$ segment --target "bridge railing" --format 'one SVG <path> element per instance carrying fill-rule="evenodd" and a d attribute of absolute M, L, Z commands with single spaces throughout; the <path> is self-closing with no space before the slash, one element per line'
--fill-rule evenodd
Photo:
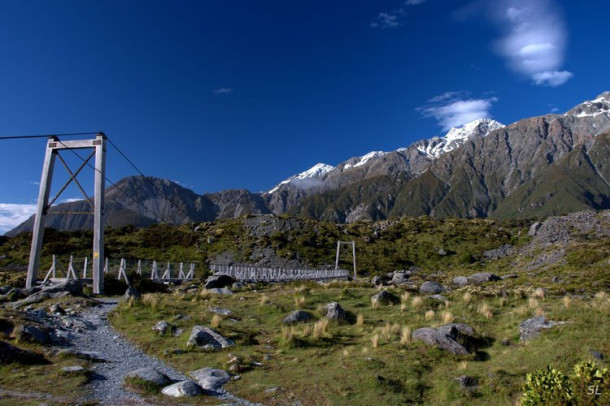
<path fill-rule="evenodd" d="M 214 275 L 225 275 L 241 281 L 257 281 L 274 282 L 298 280 L 320 280 L 347 279 L 349 276 L 349 270 L 323 270 L 301 269 L 268 268 L 249 266 L 222 265 L 211 264 L 210 268 Z"/>

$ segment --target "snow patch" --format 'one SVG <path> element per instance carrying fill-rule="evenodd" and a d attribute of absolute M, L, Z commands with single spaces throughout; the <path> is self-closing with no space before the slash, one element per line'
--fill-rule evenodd
<path fill-rule="evenodd" d="M 289 178 L 284 180 L 272 189 L 266 192 L 270 194 L 278 191 L 282 185 L 292 184 L 298 187 L 305 189 L 314 186 L 322 181 L 318 179 L 334 169 L 333 166 L 322 163 L 318 163 L 311 168 L 305 171 L 295 175 Z"/>
<path fill-rule="evenodd" d="M 345 170 L 362 166 L 366 164 L 369 161 L 374 158 L 381 157 L 387 154 L 387 152 L 381 151 L 372 151 L 361 157 L 352 158 L 351 162 L 346 164 L 343 169 Z"/>

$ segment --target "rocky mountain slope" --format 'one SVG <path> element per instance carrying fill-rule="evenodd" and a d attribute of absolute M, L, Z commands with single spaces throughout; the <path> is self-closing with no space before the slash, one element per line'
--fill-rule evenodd
<path fill-rule="evenodd" d="M 361 157 L 350 158 L 335 167 L 321 163 L 308 170 L 284 180 L 268 192 L 254 193 L 244 190 L 229 190 L 211 194 L 199 195 L 170 181 L 145 177 L 128 177 L 107 190 L 107 225 L 114 226 L 129 224 L 142 226 L 156 222 L 179 224 L 237 217 L 247 214 L 289 214 L 336 222 L 351 222 L 367 219 L 379 220 L 391 217 L 429 215 L 435 217 L 528 217 L 567 213 L 587 209 L 610 209 L 610 92 L 605 92 L 593 100 L 582 103 L 564 114 L 554 114 L 524 119 L 507 126 L 490 119 L 481 119 L 450 130 L 445 136 L 419 141 L 408 147 L 388 152 L 374 151 Z M 64 216 L 48 215 L 47 226 L 59 229 L 90 228 L 92 216 Z M 86 202 L 73 202 L 54 207 L 51 211 L 84 211 Z M 13 235 L 31 228 L 31 219 L 7 234 Z"/>

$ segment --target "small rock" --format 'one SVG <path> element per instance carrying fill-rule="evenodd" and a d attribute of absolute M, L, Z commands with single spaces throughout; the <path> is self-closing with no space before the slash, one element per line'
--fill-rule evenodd
<path fill-rule="evenodd" d="M 192 330 L 191 334 L 187 343 L 187 347 L 191 347 L 195 346 L 207 350 L 214 350 L 231 347 L 235 345 L 235 342 L 222 336 L 220 333 L 213 329 L 202 326 L 194 326 Z"/>
<path fill-rule="evenodd" d="M 469 391 L 471 391 L 475 390 L 478 385 L 478 381 L 477 378 L 468 376 L 467 375 L 463 375 L 454 379 L 458 382 L 458 383 L 461 389 Z"/>
<path fill-rule="evenodd" d="M 409 282 L 410 272 L 406 271 L 395 271 L 391 279 L 390 283 L 396 286 L 398 286 Z"/>
<path fill-rule="evenodd" d="M 447 301 L 448 300 L 447 297 L 444 296 L 440 294 L 438 294 L 434 295 L 428 296 L 428 298 L 435 300 L 435 301 L 443 303 Z"/>
<path fill-rule="evenodd" d="M 74 366 L 61 367 L 61 372 L 64 374 L 80 374 L 84 372 L 86 370 L 81 366 L 76 365 Z"/>
<path fill-rule="evenodd" d="M 301 310 L 297 310 L 295 311 L 294 311 L 285 318 L 283 319 L 282 323 L 287 324 L 293 324 L 297 323 L 306 322 L 312 319 L 314 319 L 313 318 L 312 314 L 306 311 Z"/>
<path fill-rule="evenodd" d="M 209 308 L 208 311 L 212 313 L 221 315 L 226 316 L 230 315 L 232 313 L 231 310 L 220 308 Z"/>
<path fill-rule="evenodd" d="M 126 382 L 130 378 L 136 378 L 144 381 L 149 382 L 159 387 L 167 385 L 171 380 L 165 375 L 153 368 L 143 368 L 133 371 L 129 372 L 126 376 Z"/>
<path fill-rule="evenodd" d="M 542 223 L 538 222 L 534 222 L 536 223 L 532 224 L 528 232 L 528 236 L 532 237 L 535 236 L 542 225 Z"/>
<path fill-rule="evenodd" d="M 64 309 L 58 304 L 54 304 L 49 307 L 49 313 L 54 314 L 64 315 L 65 313 Z"/>
<path fill-rule="evenodd" d="M 589 350 L 590 354 L 595 358 L 601 361 L 603 361 L 605 357 L 604 358 L 604 354 L 599 351 L 593 350 Z"/>
<path fill-rule="evenodd" d="M 203 389 L 195 382 L 191 380 L 187 380 L 178 382 L 162 389 L 162 393 L 168 396 L 175 397 L 192 397 L 197 396 L 203 394 Z"/>
<path fill-rule="evenodd" d="M 445 288 L 441 285 L 439 283 L 430 281 L 426 281 L 421 285 L 420 289 L 420 293 L 427 294 L 437 294 L 441 293 L 445 291 Z"/>
<path fill-rule="evenodd" d="M 206 367 L 192 372 L 190 374 L 204 390 L 216 390 L 220 388 L 224 385 L 230 380 L 230 374 L 223 370 Z"/>
<path fill-rule="evenodd" d="M 508 279 L 515 279 L 519 276 L 515 274 L 509 274 L 501 276 L 502 281 L 503 280 Z"/>
<path fill-rule="evenodd" d="M 108 362 L 108 359 L 104 358 L 99 352 L 87 351 L 80 351 L 69 349 L 63 349 L 56 354 L 59 356 L 73 356 L 77 358 L 92 362 Z"/>
<path fill-rule="evenodd" d="M 502 279 L 496 275 L 490 273 L 480 272 L 481 273 L 476 273 L 469 276 L 468 279 L 470 282 L 477 283 L 483 283 L 493 281 L 498 281 Z"/>
<path fill-rule="evenodd" d="M 386 278 L 379 276 L 374 276 L 371 280 L 371 284 L 375 286 L 382 286 L 386 284 Z"/>
<path fill-rule="evenodd" d="M 233 295 L 233 293 L 230 289 L 226 288 L 210 288 L 212 289 L 207 289 L 207 292 L 214 294 L 231 295 Z"/>
<path fill-rule="evenodd" d="M 17 341 L 18 342 L 24 341 L 33 342 L 45 345 L 50 343 L 51 341 L 49 334 L 35 326 L 29 325 L 25 325 L 16 328 L 13 332 L 13 334 Z"/>
<path fill-rule="evenodd" d="M 333 302 L 326 305 L 325 310 L 325 317 L 330 320 L 344 321 L 346 319 L 346 315 L 345 311 L 340 305 L 338 302 Z"/>
<path fill-rule="evenodd" d="M 465 286 L 470 284 L 470 282 L 468 278 L 464 276 L 458 276 L 454 278 L 453 279 L 453 284 L 457 285 L 458 286 Z"/>
<path fill-rule="evenodd" d="M 397 304 L 400 302 L 400 299 L 395 295 L 388 291 L 384 290 L 382 290 L 376 294 L 371 297 L 371 300 L 378 303 L 382 305 Z"/>
<path fill-rule="evenodd" d="M 166 335 L 168 331 L 172 330 L 171 329 L 171 325 L 167 322 L 163 320 L 164 321 L 160 321 L 153 326 L 152 330 L 156 331 L 160 335 Z"/>
<path fill-rule="evenodd" d="M 134 288 L 130 286 L 126 291 L 123 297 L 125 301 L 128 301 L 133 298 L 135 300 L 140 299 L 141 296 L 139 292 Z"/>
<path fill-rule="evenodd" d="M 543 329 L 553 328 L 552 327 L 558 324 L 557 322 L 549 321 L 543 316 L 537 316 L 524 321 L 520 324 L 519 329 L 520 335 L 520 339 L 524 341 L 532 339 L 538 337 Z"/>

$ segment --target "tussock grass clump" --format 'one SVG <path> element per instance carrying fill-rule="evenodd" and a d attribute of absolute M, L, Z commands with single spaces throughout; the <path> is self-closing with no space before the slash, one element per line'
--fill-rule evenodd
<path fill-rule="evenodd" d="M 299 297 L 295 297 L 294 301 L 296 309 L 301 309 L 304 307 L 306 300 L 307 299 L 303 296 L 297 296 Z"/>
<path fill-rule="evenodd" d="M 396 334 L 400 331 L 400 325 L 399 325 L 395 323 L 394 324 L 386 323 L 380 330 L 381 336 L 387 340 L 391 340 L 391 337 Z"/>
<path fill-rule="evenodd" d="M 406 303 L 402 303 L 400 308 L 400 312 L 403 313 L 407 310 L 407 305 Z"/>
<path fill-rule="evenodd" d="M 371 337 L 371 341 L 373 348 L 378 348 L 380 343 L 380 335 L 377 333 Z"/>
<path fill-rule="evenodd" d="M 463 296 L 462 298 L 464 302 L 464 303 L 468 303 L 473 299 L 473 295 L 470 292 L 466 292 Z"/>
<path fill-rule="evenodd" d="M 159 298 L 156 294 L 150 293 L 142 295 L 142 304 L 154 310 L 157 310 L 159 306 Z"/>
<path fill-rule="evenodd" d="M 329 320 L 325 318 L 323 318 L 313 324 L 313 327 L 312 338 L 317 339 L 330 335 L 328 329 L 329 324 Z"/>
<path fill-rule="evenodd" d="M 528 305 L 531 309 L 535 309 L 539 307 L 539 301 L 534 297 L 530 297 L 528 300 Z"/>
<path fill-rule="evenodd" d="M 536 308 L 534 312 L 536 316 L 540 316 L 545 314 L 545 312 L 543 308 L 539 307 L 537 308 Z"/>
<path fill-rule="evenodd" d="M 533 297 L 539 299 L 544 299 L 545 297 L 545 289 L 541 288 L 536 288 L 533 293 Z"/>
<path fill-rule="evenodd" d="M 357 315 L 356 324 L 358 326 L 363 326 L 364 324 L 364 317 L 362 313 L 360 313 Z"/>
<path fill-rule="evenodd" d="M 407 345 L 411 343 L 412 342 L 412 338 L 411 336 L 412 332 L 410 327 L 408 326 L 404 326 L 401 331 L 400 342 L 401 345 Z"/>
<path fill-rule="evenodd" d="M 571 297 L 566 295 L 566 296 L 563 297 L 562 300 L 563 303 L 565 308 L 568 309 L 570 308 L 572 302 L 572 298 Z"/>
<path fill-rule="evenodd" d="M 222 319 L 223 318 L 219 315 L 217 314 L 212 317 L 212 319 L 210 325 L 212 328 L 216 329 L 220 326 Z"/>
<path fill-rule="evenodd" d="M 412 307 L 416 309 L 418 309 L 422 308 L 424 303 L 424 299 L 421 297 L 417 296 L 412 299 Z"/>
<path fill-rule="evenodd" d="M 455 318 L 453 314 L 452 313 L 448 311 L 444 311 L 441 315 L 443 324 L 448 324 L 453 322 Z"/>
<path fill-rule="evenodd" d="M 485 318 L 490 319 L 493 317 L 493 313 L 492 309 L 490 305 L 486 303 L 484 303 L 480 305 L 477 310 L 479 314 L 483 315 Z"/>
<path fill-rule="evenodd" d="M 435 311 L 433 310 L 427 310 L 425 314 L 425 319 L 428 321 L 430 321 L 434 319 L 435 315 Z"/>
<path fill-rule="evenodd" d="M 371 307 L 374 309 L 378 309 L 380 306 L 379 300 L 376 298 L 371 298 Z"/>
<path fill-rule="evenodd" d="M 266 305 L 270 303 L 270 297 L 264 294 L 260 297 L 259 302 L 259 303 L 261 306 Z"/>
<path fill-rule="evenodd" d="M 402 294 L 400 298 L 401 299 L 401 303 L 406 304 L 409 302 L 410 296 L 410 292 L 406 292 Z"/>

